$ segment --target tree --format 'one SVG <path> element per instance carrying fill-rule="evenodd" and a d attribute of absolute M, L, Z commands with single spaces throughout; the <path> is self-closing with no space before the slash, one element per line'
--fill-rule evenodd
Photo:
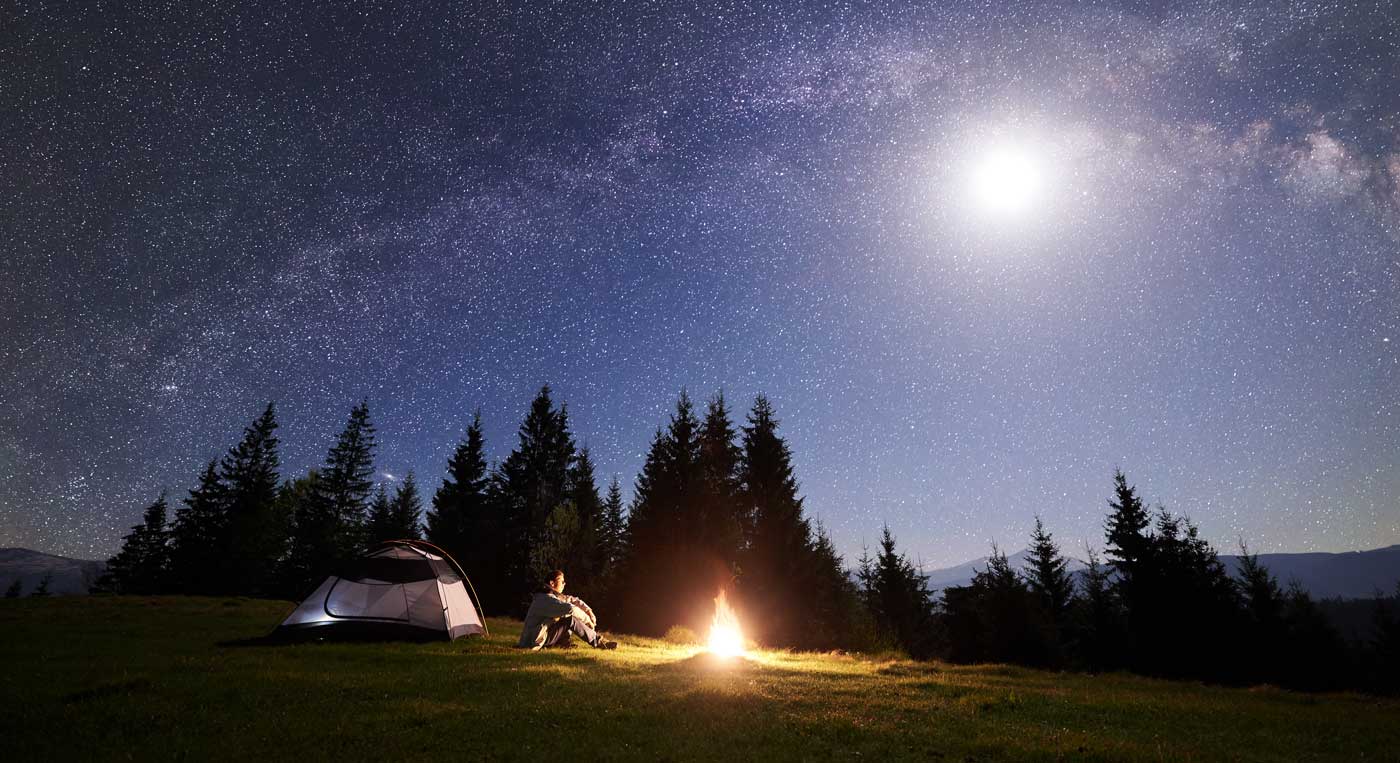
<path fill-rule="evenodd" d="M 601 546 L 604 518 L 604 507 L 597 490 L 595 471 L 589 448 L 580 449 L 569 474 L 568 503 L 576 514 L 578 527 L 577 533 L 564 555 L 564 569 L 568 571 L 570 583 L 580 597 L 593 599 L 601 589 L 600 580 L 604 565 Z"/>
<path fill-rule="evenodd" d="M 1284 592 L 1273 575 L 1258 561 L 1257 554 L 1252 554 L 1241 540 L 1239 577 L 1236 583 L 1244 606 L 1244 630 L 1242 637 L 1246 648 L 1243 653 L 1250 664 L 1249 672 L 1251 680 L 1262 680 L 1278 668 L 1283 656 L 1286 631 L 1283 620 Z"/>
<path fill-rule="evenodd" d="M 1073 581 L 1068 571 L 1068 560 L 1062 555 L 1051 534 L 1045 530 L 1042 519 L 1036 516 L 1025 579 L 1031 591 L 1036 595 L 1057 628 L 1064 623 L 1073 595 Z"/>
<path fill-rule="evenodd" d="M 142 524 L 133 527 L 131 533 L 124 537 L 122 549 L 108 561 L 106 572 L 96 585 L 99 590 L 122 594 L 148 595 L 167 592 L 169 588 L 170 550 L 166 497 L 163 492 L 144 512 Z"/>
<path fill-rule="evenodd" d="M 574 442 L 568 428 L 567 408 L 554 408 L 549 386 L 545 384 L 533 400 L 530 409 L 518 430 L 518 444 L 501 465 L 493 489 L 499 528 L 502 603 L 509 610 L 523 612 L 529 593 L 537 584 L 530 571 L 534 547 L 540 542 L 548 515 L 567 498 L 570 466 L 574 458 Z"/>
<path fill-rule="evenodd" d="M 226 537 L 227 523 L 226 487 L 216 467 L 216 461 L 210 461 L 201 475 L 198 484 L 183 501 L 184 506 L 177 510 L 171 531 L 171 590 L 188 594 L 212 594 L 221 586 L 221 571 L 210 559 Z"/>
<path fill-rule="evenodd" d="M 216 593 L 258 595 L 269 593 L 277 563 L 286 551 L 289 517 L 278 512 L 279 465 L 277 425 L 273 403 L 268 403 L 262 415 L 245 429 L 243 439 L 223 458 L 220 471 L 224 488 L 223 496 L 224 526 L 222 535 L 212 550 L 222 572 Z"/>
<path fill-rule="evenodd" d="M 767 398 L 758 396 L 743 430 L 743 457 L 739 468 L 745 513 L 753 518 L 753 530 L 745 551 L 742 582 L 743 599 L 751 611 L 767 615 L 757 623 L 761 632 L 771 643 L 794 644 L 803 639 L 804 621 L 805 585 L 811 578 L 811 530 L 803 512 L 788 445 L 777 433 L 779 423 Z"/>
<path fill-rule="evenodd" d="M 503 530 L 500 501 L 492 501 L 480 412 L 476 411 L 464 439 L 459 442 L 448 464 L 448 474 L 433 496 L 431 509 L 426 515 L 426 533 L 428 540 L 444 549 L 460 563 L 465 571 L 483 590 L 505 591 L 506 579 L 501 575 Z"/>
<path fill-rule="evenodd" d="M 1005 554 L 994 545 L 985 568 L 977 572 L 968 586 L 947 588 L 944 593 L 945 620 L 949 636 L 949 659 L 962 662 L 996 661 L 1035 665 L 1044 665 L 1054 658 L 1046 635 L 1047 620 L 1042 607 L 1023 579 L 1012 569 Z"/>
<path fill-rule="evenodd" d="M 421 537 L 422 500 L 414 472 L 410 470 L 399 485 L 391 505 L 392 532 L 395 539 L 417 539 Z"/>
<path fill-rule="evenodd" d="M 1137 496 L 1135 488 L 1128 485 L 1124 473 L 1116 469 L 1113 477 L 1115 496 L 1109 502 L 1111 511 L 1105 525 L 1107 543 L 1106 552 L 1124 587 L 1130 587 L 1135 577 L 1143 573 L 1142 569 L 1147 563 L 1151 545 L 1150 530 L 1151 518 L 1141 499 Z"/>
<path fill-rule="evenodd" d="M 871 560 L 867 553 L 863 553 L 857 572 L 862 598 L 873 618 L 878 639 L 903 649 L 916 658 L 927 658 L 932 652 L 934 627 L 932 598 L 927 587 L 927 578 L 902 554 L 897 551 L 895 539 L 887 525 L 883 529 L 879 550 L 875 559 Z"/>
<path fill-rule="evenodd" d="M 367 510 L 373 488 L 374 429 L 370 421 L 367 403 L 363 401 L 352 410 L 346 425 L 329 451 L 323 468 L 311 485 L 311 495 L 298 505 L 293 524 L 289 582 L 298 590 L 314 585 L 336 565 L 361 551 L 364 541 Z"/>
<path fill-rule="evenodd" d="M 22 578 L 16 578 L 5 591 L 4 598 L 16 598 L 20 597 L 22 590 Z"/>
<path fill-rule="evenodd" d="M 614 476 L 609 485 L 606 497 L 603 502 L 603 519 L 599 535 L 600 558 L 603 564 L 604 578 L 609 577 L 620 556 L 625 539 L 626 522 L 623 510 L 624 505 L 618 478 Z"/>
<path fill-rule="evenodd" d="M 1084 667 L 1099 670 L 1115 667 L 1121 664 L 1121 652 L 1122 642 L 1119 612 L 1112 590 L 1109 572 L 1100 561 L 1098 554 L 1093 547 L 1086 544 L 1086 568 L 1083 579 L 1083 595 L 1076 603 L 1076 615 L 1074 622 L 1078 662 Z"/>
<path fill-rule="evenodd" d="M 703 628 L 710 614 L 704 605 L 716 596 L 711 577 L 702 566 L 696 514 L 699 457 L 698 426 L 688 395 L 682 390 L 666 431 L 657 430 L 645 462 L 635 484 L 633 502 L 629 512 L 617 586 L 610 593 L 622 626 L 646 635 L 660 635 L 673 625 L 684 625 L 698 630 Z"/>
<path fill-rule="evenodd" d="M 397 538 L 395 534 L 393 511 L 386 487 L 381 483 L 377 488 L 368 510 L 366 525 L 367 539 L 370 545 Z"/>
<path fill-rule="evenodd" d="M 696 520 L 698 524 L 697 535 L 713 558 L 731 563 L 736 561 L 742 552 L 746 536 L 751 533 L 751 522 L 744 510 L 744 503 L 740 498 L 741 484 L 740 463 L 744 453 L 736 442 L 737 434 L 732 424 L 722 392 L 716 394 L 708 403 L 704 420 L 698 435 L 698 487 Z"/>
<path fill-rule="evenodd" d="M 52 579 L 52 573 L 46 573 L 36 588 L 30 593 L 30 597 L 48 597 L 52 595 L 49 589 Z"/>

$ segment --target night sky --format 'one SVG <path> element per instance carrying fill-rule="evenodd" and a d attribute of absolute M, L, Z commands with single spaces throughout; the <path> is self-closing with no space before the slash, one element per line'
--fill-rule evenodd
<path fill-rule="evenodd" d="M 0 544 L 104 559 L 162 489 L 182 499 L 204 463 L 226 451 L 270 399 L 278 403 L 284 478 L 320 463 L 355 402 L 366 398 L 379 433 L 379 478 L 391 481 L 413 469 L 430 496 L 474 409 L 481 408 L 490 458 L 505 458 L 533 394 L 546 382 L 567 402 L 576 439 L 592 448 L 601 484 L 617 474 L 628 494 L 653 434 L 685 387 L 699 405 L 722 388 L 739 421 L 760 392 L 772 399 L 792 449 L 808 515 L 823 523 L 849 562 L 888 525 L 914 560 L 938 567 L 1025 545 L 1036 513 L 1072 554 L 1101 539 L 1115 466 L 1153 503 L 1190 516 L 1222 551 L 1338 551 L 1400 543 L 1400 12 L 1394 2 L 1138 3 L 470 3 L 312 8 L 313 4 L 15 4 L 0 27 Z"/>

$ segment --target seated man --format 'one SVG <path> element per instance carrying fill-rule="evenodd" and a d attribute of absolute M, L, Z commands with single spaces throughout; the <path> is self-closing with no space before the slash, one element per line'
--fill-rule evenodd
<path fill-rule="evenodd" d="M 527 612 L 518 647 L 536 650 L 544 647 L 569 646 L 570 630 L 593 647 L 603 649 L 616 649 L 617 643 L 603 638 L 596 633 L 596 616 L 584 601 L 576 597 L 564 595 L 565 577 L 561 570 L 555 570 L 546 582 L 546 590 L 535 595 Z"/>

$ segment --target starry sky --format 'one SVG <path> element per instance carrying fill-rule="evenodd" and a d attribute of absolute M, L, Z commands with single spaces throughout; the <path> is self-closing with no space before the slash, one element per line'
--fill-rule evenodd
<path fill-rule="evenodd" d="M 590 3 L 583 2 L 316 4 L 17 3 L 0 34 L 0 545 L 103 559 L 162 489 L 181 499 L 205 462 L 225 452 L 270 399 L 278 403 L 285 477 L 319 464 L 356 401 L 367 399 L 378 431 L 381 480 L 414 470 L 430 494 L 477 407 L 493 460 L 505 457 L 534 392 L 549 382 L 606 481 L 616 474 L 627 490 L 682 387 L 700 404 L 721 388 L 740 418 L 758 393 L 774 401 L 807 505 L 850 561 L 888 524 L 912 559 L 935 567 L 1024 546 L 1037 513 L 1071 553 L 1098 544 L 1115 466 L 1153 503 L 1190 516 L 1223 552 L 1365 549 L 1400 542 L 1400 11 L 1393 2 Z"/>

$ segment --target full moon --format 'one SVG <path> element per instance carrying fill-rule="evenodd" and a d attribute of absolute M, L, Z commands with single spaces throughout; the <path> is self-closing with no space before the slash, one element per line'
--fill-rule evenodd
<path fill-rule="evenodd" d="M 971 173 L 971 188 L 973 197 L 978 207 L 990 213 L 1007 216 L 1016 216 L 1022 214 L 1032 206 L 1039 195 L 1042 181 L 1041 172 L 1035 161 L 1024 151 L 1008 148 L 999 148 L 987 152 L 974 163 Z"/>

